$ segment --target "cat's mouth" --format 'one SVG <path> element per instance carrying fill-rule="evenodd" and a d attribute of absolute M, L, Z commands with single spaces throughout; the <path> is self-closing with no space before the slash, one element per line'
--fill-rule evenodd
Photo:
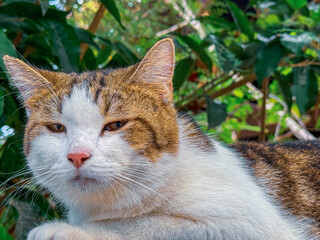
<path fill-rule="evenodd" d="M 81 188 L 80 189 L 84 190 L 89 187 L 93 185 L 99 185 L 99 181 L 97 179 L 85 177 L 77 175 L 78 176 L 73 177 L 70 181 L 72 184 L 76 184 L 76 185 Z"/>

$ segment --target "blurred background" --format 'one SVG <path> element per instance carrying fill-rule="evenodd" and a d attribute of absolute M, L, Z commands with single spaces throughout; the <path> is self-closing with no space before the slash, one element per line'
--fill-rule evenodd
<path fill-rule="evenodd" d="M 176 48 L 176 68 L 173 80 L 175 105 L 179 110 L 187 112 L 192 115 L 202 129 L 211 136 L 227 143 L 243 140 L 250 141 L 286 141 L 300 139 L 317 139 L 320 135 L 319 98 L 320 68 L 320 0 L 237 0 L 232 1 L 214 0 L 100 0 L 0 0 L 0 156 L 0 240 L 24 239 L 27 231 L 43 220 L 63 217 L 62 208 L 46 191 L 36 186 L 26 165 L 22 153 L 22 141 L 24 126 L 26 121 L 25 112 L 17 98 L 17 90 L 10 87 L 2 59 L 3 55 L 11 55 L 38 67 L 54 71 L 75 72 L 127 66 L 138 63 L 151 46 L 163 37 L 170 37 L 174 40 Z"/>

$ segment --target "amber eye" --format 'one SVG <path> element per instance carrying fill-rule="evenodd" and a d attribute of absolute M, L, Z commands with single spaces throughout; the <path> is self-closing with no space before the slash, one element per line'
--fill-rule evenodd
<path fill-rule="evenodd" d="M 103 130 L 106 131 L 114 131 L 119 129 L 127 123 L 124 121 L 116 121 L 118 122 L 114 122 L 106 124 Z"/>
<path fill-rule="evenodd" d="M 51 131 L 55 133 L 59 133 L 67 131 L 66 130 L 66 129 L 63 125 L 59 124 L 49 124 L 51 125 L 47 125 L 47 128 Z"/>

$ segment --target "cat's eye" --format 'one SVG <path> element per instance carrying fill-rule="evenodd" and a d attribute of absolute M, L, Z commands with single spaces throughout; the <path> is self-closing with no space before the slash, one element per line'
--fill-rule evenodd
<path fill-rule="evenodd" d="M 66 128 L 61 124 L 51 124 L 47 125 L 47 128 L 51 131 L 55 133 L 59 133 L 67 131 L 66 130 Z"/>
<path fill-rule="evenodd" d="M 117 122 L 113 122 L 106 124 L 103 130 L 106 131 L 115 131 L 119 129 L 125 125 L 126 123 L 126 121 L 115 121 Z"/>

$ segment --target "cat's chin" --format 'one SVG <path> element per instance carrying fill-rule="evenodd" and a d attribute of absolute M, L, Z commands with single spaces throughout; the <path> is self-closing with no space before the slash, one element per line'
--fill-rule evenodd
<path fill-rule="evenodd" d="M 91 192 L 98 191 L 102 188 L 102 184 L 97 179 L 86 177 L 81 176 L 77 176 L 75 177 L 74 177 L 69 180 L 69 184 L 73 185 L 72 186 L 72 187 L 81 192 Z"/>

